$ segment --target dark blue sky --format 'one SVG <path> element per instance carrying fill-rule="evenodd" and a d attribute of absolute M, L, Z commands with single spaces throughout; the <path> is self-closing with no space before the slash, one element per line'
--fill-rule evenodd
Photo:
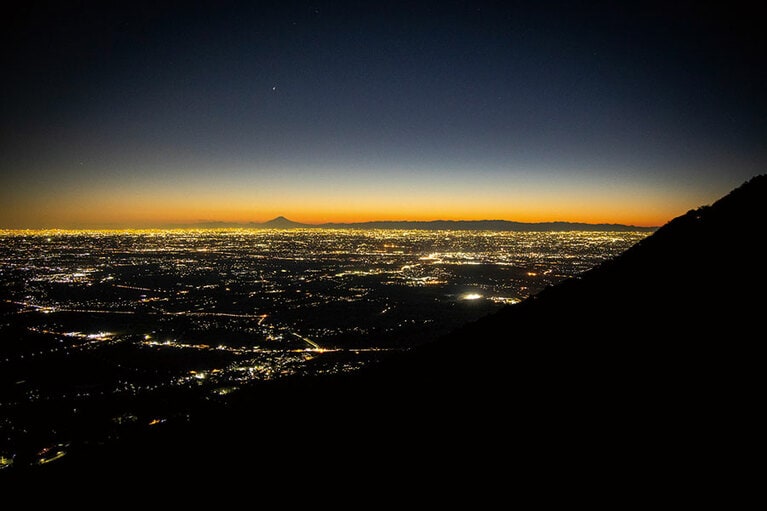
<path fill-rule="evenodd" d="M 767 109 L 765 98 L 765 41 L 756 12 L 732 4 L 682 3 L 505 2 L 136 2 L 92 2 L 26 3 L 11 10 L 3 22 L 0 227 L 142 225 L 203 220 L 263 220 L 281 214 L 303 221 L 460 218 L 596 221 L 657 224 L 718 197 L 764 169 Z"/>

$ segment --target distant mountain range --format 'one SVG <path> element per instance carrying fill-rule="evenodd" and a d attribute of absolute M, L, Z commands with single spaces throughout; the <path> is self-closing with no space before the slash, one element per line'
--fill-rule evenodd
<path fill-rule="evenodd" d="M 296 222 L 280 216 L 263 223 L 202 222 L 192 225 L 198 228 L 236 228 L 269 229 L 352 229 L 366 230 L 379 229 L 404 230 L 477 230 L 534 232 L 577 231 L 633 231 L 652 232 L 658 227 L 642 227 L 619 224 L 599 224 L 564 222 L 542 222 L 530 223 L 500 220 L 478 220 L 474 221 L 460 220 L 408 221 L 375 221 L 351 223 L 335 223 L 309 224 Z"/>
<path fill-rule="evenodd" d="M 184 474 L 188 476 L 242 475 L 244 459 L 248 476 L 260 482 L 304 474 L 345 483 L 383 474 L 398 484 L 429 481 L 481 484 L 481 489 L 506 495 L 510 477 L 517 483 L 539 485 L 544 495 L 553 476 L 560 484 L 586 477 L 595 496 L 609 487 L 629 499 L 658 485 L 679 485 L 684 477 L 704 481 L 723 470 L 738 470 L 735 456 L 753 453 L 761 430 L 763 343 L 767 280 L 762 237 L 767 219 L 767 175 L 755 177 L 710 206 L 704 206 L 676 218 L 616 258 L 462 328 L 441 339 L 353 373 L 279 380 L 241 389 L 228 402 L 202 401 L 192 420 L 94 450 L 91 456 L 65 458 L 49 473 L 55 478 L 111 477 L 117 469 L 143 475 Z M 585 491 L 576 484 L 570 491 Z"/>

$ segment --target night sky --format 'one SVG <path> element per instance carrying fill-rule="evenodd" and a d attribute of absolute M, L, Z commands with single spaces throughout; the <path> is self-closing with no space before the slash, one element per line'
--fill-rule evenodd
<path fill-rule="evenodd" d="M 452 2 L 22 2 L 2 14 L 2 79 L 0 85 L 0 228 L 143 227 L 211 221 L 263 222 L 280 214 L 301 222 L 388 220 L 482 219 L 603 222 L 658 226 L 696 206 L 709 204 L 767 167 L 767 122 L 765 38 L 757 12 L 734 3 Z"/>

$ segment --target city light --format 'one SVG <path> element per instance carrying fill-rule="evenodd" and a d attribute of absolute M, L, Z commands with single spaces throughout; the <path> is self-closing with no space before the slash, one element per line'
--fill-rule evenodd
<path fill-rule="evenodd" d="M 353 372 L 399 352 L 436 339 L 461 326 L 599 264 L 647 236 L 647 232 L 524 232 L 306 229 L 276 230 L 225 229 L 221 230 L 37 231 L 0 231 L 0 304 L 4 311 L 0 337 L 9 340 L 0 346 L 0 408 L 7 411 L 0 423 L 1 452 L 0 469 L 18 463 L 13 440 L 28 426 L 19 411 L 31 406 L 42 417 L 48 408 L 70 411 L 52 421 L 49 435 L 41 440 L 46 449 L 28 453 L 26 458 L 39 465 L 55 462 L 69 452 L 66 421 L 78 421 L 79 410 L 93 402 L 106 403 L 101 431 L 108 436 L 139 425 L 153 428 L 187 414 L 183 403 L 194 395 L 205 399 L 228 400 L 235 389 L 297 375 L 321 375 Z M 161 411 L 140 405 L 147 401 L 163 402 Z"/>

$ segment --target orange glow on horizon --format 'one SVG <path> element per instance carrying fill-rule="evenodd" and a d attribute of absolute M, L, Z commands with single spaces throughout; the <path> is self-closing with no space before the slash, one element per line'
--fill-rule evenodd
<path fill-rule="evenodd" d="M 531 223 L 561 221 L 566 222 L 620 224 L 648 227 L 660 226 L 691 209 L 712 202 L 700 197 L 678 197 L 651 190 L 623 189 L 607 192 L 597 188 L 520 189 L 507 187 L 447 188 L 436 190 L 425 187 L 383 186 L 373 194 L 374 187 L 351 186 L 344 188 L 279 187 L 261 188 L 228 186 L 219 188 L 162 184 L 150 189 L 140 188 L 56 190 L 12 197 L 0 206 L 0 228 L 143 228 L 177 226 L 216 222 L 245 224 L 266 222 L 281 215 L 293 221 L 308 224 L 369 222 L 374 221 L 503 220 Z"/>
<path fill-rule="evenodd" d="M 293 221 L 307 224 L 371 222 L 377 221 L 490 220 L 505 220 L 529 223 L 561 221 L 565 222 L 622 224 L 643 227 L 659 226 L 685 212 L 666 209 L 653 209 L 629 210 L 625 208 L 602 209 L 598 210 L 560 204 L 547 208 L 543 203 L 536 208 L 510 208 L 489 204 L 481 208 L 467 206 L 452 208 L 422 205 L 418 207 L 388 209 L 384 207 L 358 208 L 340 206 L 331 208 L 322 205 L 296 204 L 286 203 L 279 207 L 259 208 L 250 209 L 208 205 L 194 207 L 176 204 L 146 204 L 141 207 L 129 207 L 116 201 L 110 204 L 100 203 L 87 208 L 80 204 L 76 207 L 66 206 L 48 210 L 42 209 L 25 216 L 25 225 L 0 225 L 11 228 L 52 228 L 112 226 L 139 227 L 195 224 L 210 222 L 237 223 L 241 224 L 266 222 L 278 216 L 283 216 Z"/>

